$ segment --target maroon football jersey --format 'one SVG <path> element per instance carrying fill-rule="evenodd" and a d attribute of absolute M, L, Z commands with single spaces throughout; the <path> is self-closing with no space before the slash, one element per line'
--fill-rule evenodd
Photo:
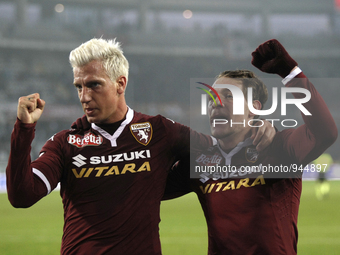
<path fill-rule="evenodd" d="M 209 255 L 250 255 L 259 254 L 263 255 L 296 254 L 298 234 L 297 227 L 298 212 L 302 187 L 302 173 L 304 166 L 316 158 L 336 140 L 337 130 L 333 119 L 325 103 L 314 87 L 301 72 L 296 79 L 290 81 L 287 85 L 293 87 L 302 87 L 308 89 L 311 93 L 311 100 L 303 105 L 313 114 L 309 116 L 303 116 L 305 124 L 295 129 L 288 129 L 277 133 L 271 145 L 261 153 L 257 152 L 249 138 L 239 144 L 227 154 L 216 145 L 193 156 L 190 164 L 188 159 L 175 165 L 168 178 L 167 187 L 164 198 L 172 198 L 193 191 L 197 194 L 207 221 L 209 241 Z M 191 167 L 192 173 L 201 171 L 198 179 L 190 179 L 189 172 L 182 171 Z"/>
<path fill-rule="evenodd" d="M 7 169 L 8 177 L 8 190 L 10 201 L 19 207 L 29 206 L 54 189 L 60 181 L 61 187 L 60 193 L 63 201 L 64 213 L 64 227 L 61 250 L 61 254 L 142 254 L 161 254 L 161 249 L 158 230 L 160 202 L 163 195 L 168 171 L 175 161 L 188 156 L 190 144 L 189 137 L 190 129 L 182 125 L 160 116 L 153 117 L 135 112 L 129 109 L 125 119 L 113 135 L 94 124 L 86 131 L 75 129 L 65 130 L 56 134 L 48 140 L 42 149 L 39 158 L 30 164 L 29 148 L 34 135 L 34 125 L 23 124 L 17 121 L 12 136 L 12 150 Z M 210 143 L 210 139 L 192 131 L 193 135 L 204 142 Z"/>

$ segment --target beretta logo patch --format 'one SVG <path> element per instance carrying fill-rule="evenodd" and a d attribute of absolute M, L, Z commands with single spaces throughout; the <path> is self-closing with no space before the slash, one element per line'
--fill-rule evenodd
<path fill-rule="evenodd" d="M 131 132 L 136 140 L 140 143 L 144 145 L 146 145 L 151 141 L 152 135 L 152 127 L 150 123 L 149 122 L 146 122 L 142 123 L 138 123 L 130 125 L 130 128 Z"/>
<path fill-rule="evenodd" d="M 96 135 L 91 132 L 88 132 L 82 136 L 77 134 L 75 135 L 70 134 L 67 139 L 68 143 L 77 147 L 80 148 L 87 146 L 98 146 L 102 144 L 103 143 L 103 139 L 100 135 Z"/>

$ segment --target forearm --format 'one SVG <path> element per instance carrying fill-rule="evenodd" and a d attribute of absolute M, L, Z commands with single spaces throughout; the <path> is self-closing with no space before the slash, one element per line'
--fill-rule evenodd
<path fill-rule="evenodd" d="M 167 200 L 176 198 L 184 195 L 189 193 L 193 191 L 190 182 L 191 184 L 190 173 L 190 157 L 188 157 L 177 162 L 173 165 L 169 172 L 167 179 L 165 191 L 162 200 Z"/>
<path fill-rule="evenodd" d="M 32 205 L 47 194 L 46 186 L 40 178 L 35 174 L 33 172 L 31 165 L 31 159 L 30 155 L 31 149 L 31 143 L 34 138 L 34 134 L 35 124 L 24 124 L 17 120 L 14 127 L 11 137 L 11 149 L 6 172 L 7 191 L 9 200 L 14 207 L 28 207 Z"/>
<path fill-rule="evenodd" d="M 338 131 L 334 120 L 324 100 L 306 76 L 302 72 L 286 84 L 287 87 L 300 87 L 306 89 L 311 93 L 311 97 L 309 101 L 303 104 L 306 109 L 312 115 L 306 115 L 302 113 L 302 116 L 305 124 L 297 129 L 296 129 L 291 138 L 292 143 L 299 141 L 311 149 L 307 158 L 306 161 L 312 160 L 334 143 L 337 138 Z M 293 93 L 295 98 L 300 98 L 305 96 L 300 93 Z M 300 155 L 304 157 L 308 155 Z"/>
<path fill-rule="evenodd" d="M 337 129 L 334 121 L 324 101 L 313 85 L 297 67 L 297 62 L 292 58 L 281 44 L 276 39 L 272 39 L 261 44 L 257 48 L 252 54 L 252 64 L 263 72 L 277 74 L 284 78 L 283 83 L 288 87 L 303 88 L 310 92 L 311 98 L 306 102 L 297 104 L 301 110 L 306 111 L 302 115 L 305 124 L 294 130 L 287 130 L 282 136 L 282 140 L 286 154 L 297 162 L 306 164 L 313 160 L 317 157 L 335 141 L 337 137 Z M 303 93 L 297 93 L 293 90 L 295 99 L 304 98 Z"/>

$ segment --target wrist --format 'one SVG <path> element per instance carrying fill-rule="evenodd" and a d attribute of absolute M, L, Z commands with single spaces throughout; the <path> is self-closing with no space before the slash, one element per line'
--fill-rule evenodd
<path fill-rule="evenodd" d="M 298 66 L 297 62 L 288 55 L 289 56 L 285 56 L 281 57 L 281 61 L 278 62 L 278 69 L 277 74 L 284 78 L 288 75 Z"/>
<path fill-rule="evenodd" d="M 282 81 L 283 84 L 285 85 L 295 77 L 303 71 L 297 66 L 295 67 L 294 67 L 290 73 L 285 77 L 284 78 Z"/>

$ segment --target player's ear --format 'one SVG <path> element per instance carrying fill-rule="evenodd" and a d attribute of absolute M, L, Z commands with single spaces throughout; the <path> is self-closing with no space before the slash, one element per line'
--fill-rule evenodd
<path fill-rule="evenodd" d="M 259 110 L 261 110 L 262 106 L 261 102 L 258 100 L 253 100 L 253 105 L 254 109 Z M 249 117 L 253 117 L 257 115 L 249 111 Z"/>
<path fill-rule="evenodd" d="M 125 92 L 126 87 L 127 83 L 127 80 L 125 76 L 122 76 L 118 77 L 116 81 L 117 85 L 117 93 L 120 94 L 124 94 Z"/>

